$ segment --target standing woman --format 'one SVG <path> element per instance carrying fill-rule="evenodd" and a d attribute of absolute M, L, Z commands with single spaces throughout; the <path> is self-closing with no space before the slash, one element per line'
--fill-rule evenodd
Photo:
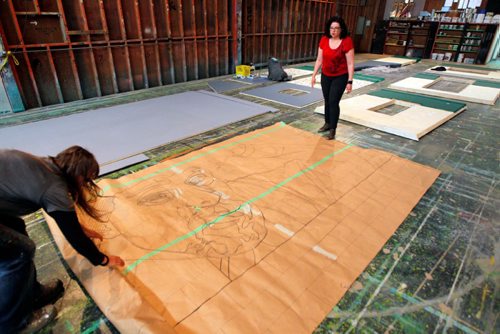
<path fill-rule="evenodd" d="M 344 92 L 350 93 L 352 89 L 354 70 L 354 54 L 353 41 L 348 35 L 347 27 L 343 19 L 337 16 L 333 16 L 326 22 L 325 27 L 324 35 L 320 40 L 317 59 L 314 68 L 311 84 L 314 88 L 316 75 L 321 66 L 321 85 L 325 103 L 325 124 L 317 131 L 321 132 L 329 130 L 329 134 L 325 137 L 329 140 L 335 139 L 336 129 L 340 112 L 339 103 Z"/>
<path fill-rule="evenodd" d="M 75 205 L 94 218 L 99 219 L 99 213 L 92 205 L 92 200 L 98 196 L 99 187 L 93 181 L 99 174 L 99 166 L 92 153 L 78 146 L 73 146 L 61 152 L 56 157 L 37 157 L 21 151 L 0 149 L 0 333 L 34 332 L 45 326 L 55 317 L 56 311 L 52 305 L 64 292 L 62 281 L 56 280 L 44 286 L 37 281 L 33 259 L 37 245 L 28 236 L 25 223 L 21 217 L 43 208 L 56 222 L 65 237 L 75 250 L 87 258 L 93 265 L 112 266 L 123 266 L 124 262 L 120 257 L 101 253 L 89 237 L 103 239 L 98 233 L 85 229 L 80 225 L 75 210 Z"/>

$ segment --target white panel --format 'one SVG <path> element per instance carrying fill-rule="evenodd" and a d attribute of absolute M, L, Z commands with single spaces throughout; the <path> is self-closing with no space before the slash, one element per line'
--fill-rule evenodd
<path fill-rule="evenodd" d="M 410 139 L 417 140 L 426 134 L 460 113 L 463 109 L 455 113 L 438 109 L 426 107 L 412 103 L 364 94 L 340 101 L 340 119 Z M 396 101 L 403 105 L 409 106 L 409 108 L 391 116 L 377 111 L 370 110 Z M 323 114 L 324 105 L 315 109 L 315 112 Z"/>
<path fill-rule="evenodd" d="M 458 93 L 448 91 L 438 90 L 426 88 L 442 78 L 433 80 L 420 78 L 410 77 L 394 83 L 388 87 L 391 88 L 416 93 L 423 94 L 445 98 L 449 98 L 463 101 L 494 105 L 497 99 L 500 95 L 500 89 L 496 88 L 480 86 L 470 85 Z"/>

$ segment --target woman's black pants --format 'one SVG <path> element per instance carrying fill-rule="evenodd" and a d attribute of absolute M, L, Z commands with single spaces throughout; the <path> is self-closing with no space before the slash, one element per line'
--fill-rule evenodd
<path fill-rule="evenodd" d="M 325 105 L 324 113 L 325 117 L 325 123 L 329 124 L 331 130 L 336 129 L 339 118 L 340 110 L 339 103 L 341 99 L 347 84 L 348 78 L 348 73 L 342 75 L 330 77 L 323 74 L 321 76 L 321 84 Z"/>
<path fill-rule="evenodd" d="M 33 260 L 36 248 L 35 244 L 29 237 L 27 233 L 24 221 L 18 217 L 8 216 L 0 214 L 0 333 L 15 333 L 21 328 L 31 313 L 33 308 L 33 300 L 39 285 L 36 279 L 36 272 Z"/>

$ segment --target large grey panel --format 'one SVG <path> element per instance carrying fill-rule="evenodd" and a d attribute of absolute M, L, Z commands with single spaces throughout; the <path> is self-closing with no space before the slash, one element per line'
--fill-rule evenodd
<path fill-rule="evenodd" d="M 188 92 L 99 109 L 77 114 L 4 128 L 0 128 L 0 147 L 18 149 L 42 156 L 54 155 L 71 145 L 80 145 L 94 153 L 101 166 L 109 164 L 176 140 L 188 137 L 231 123 L 277 109 L 206 91 Z"/>
<path fill-rule="evenodd" d="M 291 83 L 281 83 L 249 90 L 239 93 L 242 94 L 257 97 L 283 104 L 285 105 L 299 108 L 307 106 L 323 100 L 323 97 L 321 89 L 319 89 Z M 288 90 L 299 91 L 306 93 L 301 95 L 291 95 L 283 92 Z"/>

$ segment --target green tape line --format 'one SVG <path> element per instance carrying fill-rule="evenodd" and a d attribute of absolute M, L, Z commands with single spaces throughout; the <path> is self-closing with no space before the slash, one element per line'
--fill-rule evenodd
<path fill-rule="evenodd" d="M 242 208 L 270 194 L 293 180 L 314 169 L 327 161 L 334 156 L 343 152 L 354 145 L 350 144 L 341 149 L 330 154 L 306 168 L 289 177 L 283 181 L 277 184 L 255 197 L 243 203 L 234 209 L 221 215 L 209 222 L 201 225 L 195 229 L 175 239 L 168 243 L 145 255 L 140 258 L 126 268 L 123 273 L 127 274 L 140 264 L 163 251 L 173 246 L 203 230 L 208 227 L 217 223 L 224 219 L 225 217 L 229 216 L 238 211 Z"/>
<path fill-rule="evenodd" d="M 483 80 L 477 80 L 472 84 L 475 86 L 480 86 L 494 88 L 500 89 L 500 82 L 487 81 Z"/>
<path fill-rule="evenodd" d="M 424 106 L 437 109 L 445 110 L 451 112 L 457 112 L 463 109 L 466 105 L 460 102 L 446 100 L 438 98 L 425 96 L 416 94 L 393 90 L 387 89 L 381 89 L 381 90 L 369 92 L 367 94 L 371 95 L 385 98 L 405 101 L 415 103 Z"/>
<path fill-rule="evenodd" d="M 196 160 L 200 158 L 237 145 L 254 139 L 259 137 L 276 131 L 283 128 L 286 124 L 284 122 L 280 122 L 278 127 L 274 128 L 258 133 L 254 135 L 231 143 L 226 145 L 215 148 L 206 152 L 204 152 L 190 158 L 154 172 L 123 183 L 117 184 L 111 184 L 103 187 L 101 193 L 104 194 L 112 188 L 122 188 L 148 179 L 177 167 Z"/>

